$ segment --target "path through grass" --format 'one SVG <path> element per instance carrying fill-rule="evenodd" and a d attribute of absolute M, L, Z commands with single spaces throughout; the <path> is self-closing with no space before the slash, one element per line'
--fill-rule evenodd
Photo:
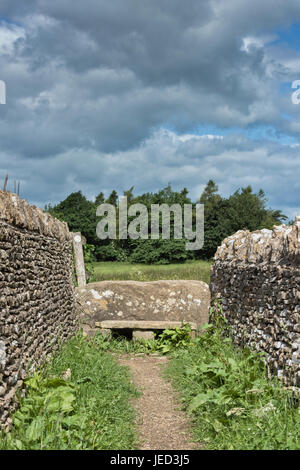
<path fill-rule="evenodd" d="M 201 444 L 193 442 L 190 422 L 187 416 L 180 408 L 177 395 L 169 382 L 162 377 L 162 372 L 168 360 L 167 356 L 139 355 L 124 354 L 119 356 L 120 363 L 129 367 L 134 382 L 141 392 L 141 396 L 134 402 L 137 412 L 137 425 L 139 433 L 139 450 L 198 450 Z"/>
<path fill-rule="evenodd" d="M 136 416 L 131 404 L 139 394 L 132 384 L 127 370 L 115 361 L 120 354 L 130 353 L 129 360 L 138 378 L 137 383 L 141 380 L 141 369 L 145 372 L 144 383 L 137 384 L 147 386 L 154 406 L 150 413 L 143 413 L 146 428 L 152 417 L 154 424 L 158 411 L 165 408 L 154 395 L 158 390 L 151 388 L 156 379 L 162 387 L 162 382 L 155 371 L 146 365 L 153 360 L 160 362 L 159 358 L 146 358 L 144 354 L 162 353 L 162 340 L 128 342 L 124 339 L 112 340 L 100 335 L 90 341 L 78 335 L 66 344 L 41 375 L 36 374 L 28 380 L 28 389 L 19 409 L 13 416 L 14 427 L 10 433 L 0 439 L 0 449 L 136 449 L 138 440 L 136 428 Z M 170 445 L 170 449 L 182 444 L 188 449 L 191 441 L 204 443 L 206 449 L 279 450 L 300 449 L 300 424 L 299 401 L 292 387 L 284 387 L 276 378 L 268 380 L 262 357 L 249 351 L 235 348 L 230 339 L 223 336 L 220 329 L 210 325 L 200 337 L 182 342 L 179 348 L 169 336 L 167 352 L 170 356 L 165 374 L 181 395 L 183 407 L 193 421 L 194 437 L 177 441 L 174 436 L 162 445 Z M 152 436 L 145 427 L 142 448 L 158 447 Z M 160 435 L 172 436 L 172 428 L 165 426 Z M 166 422 L 173 422 L 171 405 L 166 416 Z M 167 397 L 171 390 L 164 386 Z M 137 400 L 142 408 L 142 400 Z"/>

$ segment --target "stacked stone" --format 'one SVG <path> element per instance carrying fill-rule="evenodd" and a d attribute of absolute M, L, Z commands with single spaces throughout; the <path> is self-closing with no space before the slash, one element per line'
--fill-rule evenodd
<path fill-rule="evenodd" d="M 212 300 L 218 299 L 222 302 L 224 314 L 233 330 L 234 342 L 238 345 L 267 353 L 267 359 L 270 371 L 278 376 L 287 385 L 297 387 L 300 391 L 300 216 L 297 216 L 293 226 L 274 226 L 272 231 L 265 229 L 253 232 L 241 231 L 225 239 L 217 251 L 214 260 L 211 276 L 211 288 Z"/>
<path fill-rule="evenodd" d="M 69 231 L 67 225 L 57 220 L 13 194 L 0 192 L 0 423 L 9 424 L 11 412 L 15 409 L 16 403 L 14 399 L 17 390 L 22 388 L 25 375 L 44 361 L 47 356 L 55 350 L 60 342 L 68 338 L 76 331 L 77 327 L 74 305 L 74 289 L 72 279 L 73 265 Z"/>

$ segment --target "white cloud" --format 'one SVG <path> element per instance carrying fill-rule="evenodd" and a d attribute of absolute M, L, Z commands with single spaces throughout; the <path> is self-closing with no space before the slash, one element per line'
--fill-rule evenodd
<path fill-rule="evenodd" d="M 278 36 L 274 34 L 270 35 L 250 36 L 243 37 L 242 39 L 242 43 L 241 50 L 247 52 L 247 53 L 251 52 L 251 49 L 258 49 L 262 48 L 267 44 L 271 42 L 276 40 Z"/>
<path fill-rule="evenodd" d="M 25 38 L 25 31 L 23 28 L 13 24 L 9 24 L 1 21 L 0 26 L 0 55 L 12 55 L 14 51 L 16 41 L 21 38 Z"/>
<path fill-rule="evenodd" d="M 108 195 L 113 188 L 121 192 L 134 185 L 136 194 L 163 188 L 170 182 L 175 189 L 188 188 L 193 200 L 198 199 L 207 181 L 212 178 L 216 181 L 222 194 L 228 196 L 240 187 L 251 185 L 256 192 L 262 187 L 268 196 L 270 207 L 282 209 L 292 219 L 299 211 L 299 204 L 293 195 L 300 193 L 300 184 L 298 178 L 300 170 L 300 158 L 298 150 L 290 146 L 279 145 L 269 141 L 258 143 L 237 135 L 225 136 L 221 139 L 211 139 L 201 135 L 185 140 L 168 130 L 156 131 L 140 145 L 133 149 L 112 153 L 106 153 L 88 148 L 73 148 L 60 153 L 47 160 L 26 159 L 26 164 L 20 167 L 18 157 L 10 158 L 2 153 L 0 161 L 6 160 L 6 164 L 0 167 L 1 174 L 10 173 L 10 185 L 14 179 L 21 179 L 21 194 L 36 204 L 42 206 L 49 202 L 59 202 L 72 192 L 80 190 L 91 199 L 102 190 Z"/>

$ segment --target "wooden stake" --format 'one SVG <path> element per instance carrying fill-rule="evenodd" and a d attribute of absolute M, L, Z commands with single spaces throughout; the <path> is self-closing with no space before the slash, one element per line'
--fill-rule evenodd
<path fill-rule="evenodd" d="M 6 174 L 4 182 L 3 191 L 4 192 L 6 192 L 7 187 L 8 175 L 9 174 Z"/>

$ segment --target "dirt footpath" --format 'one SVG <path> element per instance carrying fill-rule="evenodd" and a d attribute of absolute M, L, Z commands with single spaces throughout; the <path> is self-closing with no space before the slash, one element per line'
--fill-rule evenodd
<path fill-rule="evenodd" d="M 200 448 L 200 444 L 194 443 L 191 431 L 191 424 L 185 413 L 181 410 L 178 396 L 170 384 L 164 380 L 161 373 L 162 367 L 166 365 L 167 361 L 167 357 L 154 356 L 119 355 L 118 359 L 121 365 L 128 366 L 131 372 L 133 381 L 137 387 L 142 392 L 142 396 L 138 398 L 134 401 L 134 406 L 137 411 L 138 417 L 137 424 L 140 436 L 140 450 L 192 450 Z"/>

